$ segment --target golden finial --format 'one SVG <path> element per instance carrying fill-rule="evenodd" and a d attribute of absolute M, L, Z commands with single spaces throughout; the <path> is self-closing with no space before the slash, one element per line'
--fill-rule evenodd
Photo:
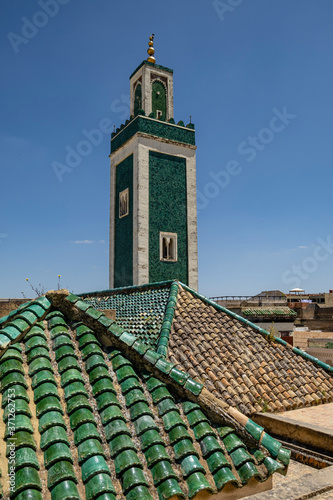
<path fill-rule="evenodd" d="M 149 37 L 149 44 L 148 42 L 149 47 L 147 51 L 147 52 L 149 56 L 147 59 L 149 62 L 154 63 L 156 62 L 156 60 L 154 56 L 155 50 L 153 46 L 154 42 L 154 34 L 151 34 L 153 35 Z"/>

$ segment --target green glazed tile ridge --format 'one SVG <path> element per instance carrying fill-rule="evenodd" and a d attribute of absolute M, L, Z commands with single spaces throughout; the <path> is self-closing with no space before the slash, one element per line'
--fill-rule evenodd
<path fill-rule="evenodd" d="M 177 303 L 178 289 L 178 282 L 176 281 L 172 283 L 170 289 L 170 293 L 168 301 L 166 308 L 166 312 L 170 310 L 171 318 L 170 323 L 172 323 Z M 170 337 L 171 327 L 167 321 L 165 315 L 162 325 L 160 335 L 161 336 L 162 331 L 168 342 Z M 165 358 L 167 354 L 167 345 L 160 345 L 161 338 L 160 337 L 157 344 L 157 352 L 163 355 Z"/>

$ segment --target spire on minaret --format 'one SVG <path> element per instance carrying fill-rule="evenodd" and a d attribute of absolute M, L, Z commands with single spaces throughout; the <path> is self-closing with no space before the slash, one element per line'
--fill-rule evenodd
<path fill-rule="evenodd" d="M 155 50 L 153 46 L 154 42 L 154 34 L 151 34 L 153 35 L 149 37 L 149 47 L 147 51 L 147 52 L 149 56 L 147 59 L 149 62 L 154 63 L 156 62 L 156 60 L 154 56 Z"/>

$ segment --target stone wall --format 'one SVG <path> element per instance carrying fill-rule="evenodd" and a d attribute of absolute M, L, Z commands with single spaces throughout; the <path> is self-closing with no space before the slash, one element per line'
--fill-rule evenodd
<path fill-rule="evenodd" d="M 294 331 L 293 334 L 294 342 L 294 346 L 307 351 L 308 352 L 307 347 L 308 349 L 308 339 L 319 338 L 323 339 L 326 338 L 330 339 L 333 338 L 333 332 L 313 331 Z"/>
<path fill-rule="evenodd" d="M 26 298 L 19 299 L 3 298 L 5 299 L 0 299 L 0 317 L 2 317 L 8 315 L 11 311 L 16 309 L 22 304 L 32 299 Z"/>

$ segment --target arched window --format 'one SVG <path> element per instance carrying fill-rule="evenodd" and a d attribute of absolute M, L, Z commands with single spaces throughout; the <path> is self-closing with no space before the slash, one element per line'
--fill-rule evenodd
<path fill-rule="evenodd" d="M 160 260 L 164 261 L 177 262 L 177 233 L 164 233 L 160 232 Z"/>
<path fill-rule="evenodd" d="M 138 83 L 135 88 L 134 99 L 134 115 L 136 115 L 138 109 L 142 109 L 142 87 L 140 83 Z"/>
<path fill-rule="evenodd" d="M 156 79 L 152 84 L 152 112 L 155 114 L 156 118 L 160 118 L 163 116 L 166 120 L 166 90 L 162 82 Z"/>

